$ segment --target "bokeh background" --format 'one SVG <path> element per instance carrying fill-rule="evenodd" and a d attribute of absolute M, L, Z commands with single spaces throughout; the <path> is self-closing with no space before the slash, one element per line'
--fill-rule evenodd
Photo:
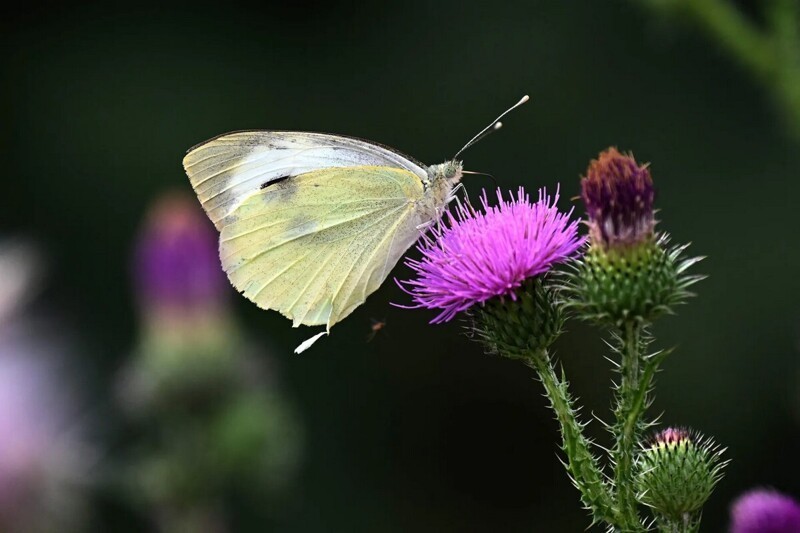
<path fill-rule="evenodd" d="M 61 489 L 83 500 L 72 510 L 81 531 L 168 531 L 177 507 L 191 516 L 177 526 L 184 531 L 583 531 L 588 522 L 556 456 L 557 428 L 530 370 L 515 362 L 486 356 L 457 323 L 430 326 L 431 313 L 393 308 L 409 299 L 389 282 L 313 349 L 297 357 L 290 352 L 306 335 L 275 313 L 262 312 L 225 286 L 228 362 L 244 355 L 270 375 L 246 390 L 275 392 L 296 431 L 277 445 L 292 447 L 289 481 L 277 493 L 245 477 L 261 448 L 248 449 L 222 474 L 207 474 L 219 462 L 201 436 L 187 444 L 172 435 L 185 421 L 217 409 L 213 394 L 164 416 L 175 403 L 168 396 L 146 406 L 146 423 L 132 414 L 118 383 L 152 346 L 153 321 L 137 275 L 136 251 L 160 199 L 192 194 L 180 163 L 186 148 L 222 132 L 250 128 L 325 131 L 359 136 L 398 148 L 429 164 L 444 161 L 502 110 L 528 92 L 533 100 L 504 121 L 506 128 L 464 153 L 466 169 L 493 173 L 502 188 L 561 186 L 561 207 L 569 208 L 589 159 L 611 144 L 652 163 L 661 227 L 708 259 L 698 267 L 710 277 L 697 286 L 699 297 L 657 325 L 658 347 L 678 346 L 659 376 L 654 410 L 668 423 L 693 426 L 727 446 L 732 463 L 704 513 L 704 530 L 724 530 L 731 499 L 752 486 L 770 486 L 800 496 L 800 252 L 797 216 L 800 158 L 796 123 L 775 93 L 699 27 L 632 1 L 407 2 L 331 2 L 123 5 L 102 2 L 17 8 L 0 20 L 2 191 L 0 195 L 0 232 L 5 252 L 31 246 L 37 259 L 20 263 L 27 337 L 58 353 L 57 370 L 28 385 L 38 399 L 49 398 L 50 380 L 68 381 L 75 413 L 62 426 L 82 436 L 70 466 L 79 469 L 79 488 Z M 557 351 L 587 412 L 608 414 L 610 373 L 602 338 L 595 329 L 572 321 Z M 140 457 L 170 447 L 164 472 L 142 485 L 131 482 L 142 472 Z M 191 448 L 186 486 L 159 491 Z M 39 415 L 14 408 L 0 441 Z M 757 28 L 765 25 L 762 2 L 734 3 Z M 170 371 L 180 379 L 201 366 L 188 351 Z M 464 182 L 471 195 L 494 185 L 486 177 L 470 176 Z M 244 426 L 260 428 L 258 416 L 245 409 Z M 185 326 L 184 339 L 207 327 L 203 321 Z M 219 386 L 237 397 L 243 389 L 236 380 Z M 374 318 L 387 325 L 367 343 Z M 191 429 L 204 432 L 206 417 Z"/>

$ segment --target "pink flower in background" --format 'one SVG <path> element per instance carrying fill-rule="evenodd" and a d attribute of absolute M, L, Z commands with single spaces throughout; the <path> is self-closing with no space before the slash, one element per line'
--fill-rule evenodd
<path fill-rule="evenodd" d="M 194 198 L 169 192 L 156 198 L 145 216 L 135 246 L 132 272 L 143 328 L 129 359 L 120 371 L 116 390 L 121 407 L 139 431 L 130 439 L 130 449 L 124 452 L 122 484 L 127 496 L 142 503 L 163 532 L 211 532 L 234 531 L 228 492 L 251 495 L 264 505 L 291 488 L 302 460 L 302 425 L 290 401 L 281 392 L 277 370 L 263 344 L 254 344 L 240 329 L 226 299 L 231 288 L 220 266 L 217 234 Z"/>
<path fill-rule="evenodd" d="M 788 496 L 773 490 L 757 489 L 744 494 L 735 501 L 731 509 L 731 520 L 730 533 L 795 533 L 800 532 L 800 502 Z"/>
<path fill-rule="evenodd" d="M 94 453 L 83 440 L 77 421 L 76 403 L 63 383 L 64 369 L 52 351 L 56 346 L 38 345 L 28 339 L 10 339 L 6 337 L 0 340 L 0 531 L 36 531 L 43 520 L 56 520 L 65 524 L 77 520 L 81 512 L 81 490 L 89 481 L 89 472 L 94 459 Z"/>
<path fill-rule="evenodd" d="M 135 252 L 134 278 L 139 298 L 147 313 L 170 314 L 195 314 L 214 310 L 223 305 L 230 287 L 221 268 L 218 252 L 217 235 L 210 223 L 195 201 L 178 193 L 163 195 L 151 208 L 140 232 Z"/>
<path fill-rule="evenodd" d="M 398 283 L 411 295 L 416 307 L 441 310 L 431 323 L 450 321 L 459 312 L 498 296 L 516 299 L 515 292 L 526 279 L 545 273 L 555 264 L 566 260 L 575 254 L 584 241 L 577 233 L 578 222 L 569 220 L 571 213 L 560 212 L 556 206 L 558 193 L 552 198 L 543 190 L 539 190 L 538 201 L 533 202 L 521 186 L 515 197 L 505 201 L 500 190 L 497 191 L 498 206 L 490 206 L 485 191 L 481 199 L 483 212 L 476 211 L 469 206 L 460 205 L 446 215 L 444 223 L 433 230 L 433 236 L 423 236 L 418 247 L 423 257 L 419 260 L 408 259 L 406 263 L 417 275 L 416 279 Z"/>
<path fill-rule="evenodd" d="M 20 314 L 24 304 L 36 291 L 40 263 L 34 259 L 38 256 L 31 247 L 18 244 L 0 245 L 0 532 L 69 531 L 74 527 L 78 529 L 82 516 L 83 491 L 79 490 L 87 483 L 95 454 L 84 440 L 77 422 L 77 404 L 66 379 L 65 348 L 45 325 Z"/>

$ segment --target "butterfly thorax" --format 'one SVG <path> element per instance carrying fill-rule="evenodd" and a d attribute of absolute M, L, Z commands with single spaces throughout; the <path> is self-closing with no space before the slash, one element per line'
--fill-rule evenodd
<path fill-rule="evenodd" d="M 428 180 L 425 184 L 426 190 L 426 197 L 434 209 L 440 212 L 443 207 L 453 199 L 453 189 L 461 181 L 463 165 L 461 161 L 455 160 L 451 160 L 441 164 L 433 165 L 427 168 Z"/>

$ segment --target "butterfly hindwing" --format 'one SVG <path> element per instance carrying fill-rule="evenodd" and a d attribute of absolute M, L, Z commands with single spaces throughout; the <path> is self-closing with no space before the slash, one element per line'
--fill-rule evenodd
<path fill-rule="evenodd" d="M 227 216 L 221 231 L 220 254 L 224 268 L 234 286 L 260 307 L 279 311 L 298 325 L 333 325 L 351 312 L 379 287 L 401 256 L 419 238 L 420 211 L 414 207 L 424 194 L 421 178 L 409 170 L 384 166 L 366 165 L 316 170 L 271 183 L 248 196 Z"/>
<path fill-rule="evenodd" d="M 272 182 L 331 167 L 374 166 L 392 167 L 405 170 L 421 179 L 426 179 L 427 175 L 423 165 L 391 149 L 355 138 L 317 133 L 281 131 L 245 131 L 225 134 L 190 149 L 182 162 L 192 185 L 209 217 L 220 231 L 226 225 L 227 219 L 245 198 Z"/>

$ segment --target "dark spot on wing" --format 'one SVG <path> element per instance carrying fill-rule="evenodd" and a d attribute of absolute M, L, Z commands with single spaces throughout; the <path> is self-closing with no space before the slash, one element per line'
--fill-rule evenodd
<path fill-rule="evenodd" d="M 282 176 L 261 184 L 260 189 L 262 190 L 268 187 L 285 181 L 292 177 L 291 175 L 285 175 L 287 176 Z"/>

